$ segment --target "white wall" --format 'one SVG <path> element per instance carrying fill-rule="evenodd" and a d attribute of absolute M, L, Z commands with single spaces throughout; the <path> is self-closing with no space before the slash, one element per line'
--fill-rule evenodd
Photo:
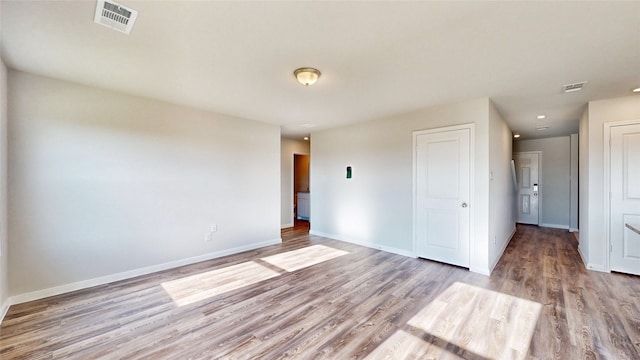
<path fill-rule="evenodd" d="M 570 164 L 570 219 L 569 230 L 573 232 L 577 232 L 579 227 L 578 222 L 578 209 L 579 203 L 578 199 L 579 179 L 579 138 L 578 134 L 571 134 L 570 139 L 571 146 L 570 157 L 571 155 Z"/>
<path fill-rule="evenodd" d="M 305 155 L 310 155 L 310 145 L 309 141 L 297 140 L 285 138 L 282 138 L 281 143 L 281 224 L 281 228 L 292 227 L 294 224 L 294 214 L 293 181 L 294 158 L 294 154 Z"/>
<path fill-rule="evenodd" d="M 489 165 L 490 169 L 489 200 L 489 269 L 493 270 L 515 232 L 516 212 L 516 193 L 511 170 L 512 148 L 512 132 L 507 125 L 493 104 L 490 102 L 489 125 Z"/>
<path fill-rule="evenodd" d="M 8 285 L 9 280 L 8 276 L 8 251 L 7 228 L 7 70 L 3 61 L 0 61 L 0 322 L 8 309 L 9 288 Z"/>
<path fill-rule="evenodd" d="M 578 250 L 582 257 L 584 263 L 588 265 L 589 253 L 589 232 L 590 228 L 589 221 L 590 208 L 589 195 L 589 127 L 588 106 L 587 106 L 579 122 L 579 185 L 579 189 L 578 200 L 579 204 L 578 215 L 578 221 L 580 230 L 578 235 L 579 243 Z"/>
<path fill-rule="evenodd" d="M 540 226 L 569 229 L 570 225 L 570 185 L 571 151 L 570 137 L 568 136 L 550 138 L 516 141 L 514 145 L 514 152 L 538 151 L 542 151 L 541 160 L 540 189 Z"/>
<path fill-rule="evenodd" d="M 611 122 L 634 120 L 640 119 L 640 96 L 636 95 L 590 102 L 587 110 L 588 114 L 580 123 L 580 161 L 581 165 L 580 172 L 581 180 L 580 189 L 580 248 L 590 270 L 609 271 L 608 260 L 608 250 L 605 236 L 607 231 L 604 227 L 605 222 L 604 181 L 604 155 L 603 124 Z M 589 212 L 583 214 L 586 205 Z"/>
<path fill-rule="evenodd" d="M 313 133 L 311 173 L 311 213 L 313 218 L 311 233 L 351 242 L 406 255 L 413 255 L 413 197 L 412 131 L 462 124 L 475 123 L 475 146 L 473 150 L 475 165 L 474 189 L 476 198 L 471 202 L 475 222 L 472 232 L 471 270 L 486 274 L 490 273 L 489 254 L 489 99 L 481 98 L 460 103 L 440 106 L 360 124 Z M 496 191 L 500 205 L 495 208 L 495 212 L 505 211 L 502 206 L 509 201 L 501 198 L 505 193 Z M 496 136 L 501 138 L 505 130 L 496 117 Z M 346 166 L 352 166 L 354 178 L 347 180 L 346 176 Z M 509 145 L 501 144 L 502 150 L 509 149 L 502 157 L 510 159 Z M 505 232 L 501 225 L 500 233 Z"/>
<path fill-rule="evenodd" d="M 9 255 L 10 295 L 20 295 L 23 300 L 92 283 L 91 279 L 113 279 L 115 274 L 131 274 L 140 269 L 153 271 L 164 264 L 170 265 L 279 242 L 280 132 L 277 126 L 187 108 L 147 99 L 97 89 L 14 71 L 9 71 Z M 205 236 L 214 222 L 219 227 L 212 241 L 205 242 Z"/>

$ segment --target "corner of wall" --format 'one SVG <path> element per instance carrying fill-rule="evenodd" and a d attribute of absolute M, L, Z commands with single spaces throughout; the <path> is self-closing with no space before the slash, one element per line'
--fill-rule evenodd
<path fill-rule="evenodd" d="M 8 271 L 8 244 L 7 223 L 7 127 L 7 69 L 3 61 L 0 58 L 0 322 L 2 321 L 9 307 Z"/>
<path fill-rule="evenodd" d="M 516 230 L 515 223 L 515 195 L 513 187 L 511 171 L 512 147 L 511 130 L 506 123 L 494 104 L 490 100 L 489 107 L 489 175 L 489 196 L 491 200 L 488 204 L 489 223 L 488 234 L 489 239 L 488 250 L 488 271 L 491 272 L 499 260 Z"/>
<path fill-rule="evenodd" d="M 588 103 L 579 121 L 578 144 L 578 171 L 580 175 L 578 186 L 578 200 L 579 204 L 578 211 L 578 227 L 580 228 L 579 243 L 579 250 L 584 264 L 587 265 L 589 258 L 589 194 L 589 140 L 589 105 Z"/>

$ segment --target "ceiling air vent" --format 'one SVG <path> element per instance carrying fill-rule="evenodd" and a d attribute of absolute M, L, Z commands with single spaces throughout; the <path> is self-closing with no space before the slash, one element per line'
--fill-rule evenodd
<path fill-rule="evenodd" d="M 564 85 L 562 89 L 563 93 L 567 93 L 574 92 L 582 90 L 584 86 L 588 83 L 588 81 L 584 81 L 582 82 L 576 83 L 565 85 Z"/>
<path fill-rule="evenodd" d="M 111 1 L 99 0 L 97 2 L 96 10 L 94 18 L 94 22 L 126 34 L 130 33 L 137 17 L 137 11 L 128 8 Z"/>

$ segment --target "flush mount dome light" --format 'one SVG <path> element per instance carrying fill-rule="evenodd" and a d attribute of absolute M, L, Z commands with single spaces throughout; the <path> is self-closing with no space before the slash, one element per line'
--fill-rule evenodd
<path fill-rule="evenodd" d="M 302 67 L 304 68 L 299 68 L 294 71 L 294 74 L 299 83 L 306 86 L 312 85 L 316 83 L 321 74 L 320 71 L 314 68 L 306 67 Z"/>

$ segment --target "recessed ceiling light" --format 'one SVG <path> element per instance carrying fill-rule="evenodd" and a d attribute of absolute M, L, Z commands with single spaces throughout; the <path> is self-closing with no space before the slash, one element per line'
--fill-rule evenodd
<path fill-rule="evenodd" d="M 542 114 L 540 115 L 539 116 L 538 114 L 537 119 L 545 119 L 546 117 L 546 115 Z"/>
<path fill-rule="evenodd" d="M 306 123 L 304 124 L 299 125 L 300 127 L 307 128 L 312 128 L 317 126 L 316 124 Z"/>
<path fill-rule="evenodd" d="M 514 134 L 513 136 L 514 138 L 518 138 L 522 135 L 518 134 Z"/>
<path fill-rule="evenodd" d="M 634 88 L 632 91 L 635 93 L 640 93 L 640 87 L 636 87 L 638 88 Z"/>
<path fill-rule="evenodd" d="M 549 126 L 539 126 L 541 127 L 537 127 L 536 130 L 541 131 L 549 129 Z"/>
<path fill-rule="evenodd" d="M 309 140 L 309 137 L 304 136 L 306 137 L 302 138 L 305 140 Z"/>

